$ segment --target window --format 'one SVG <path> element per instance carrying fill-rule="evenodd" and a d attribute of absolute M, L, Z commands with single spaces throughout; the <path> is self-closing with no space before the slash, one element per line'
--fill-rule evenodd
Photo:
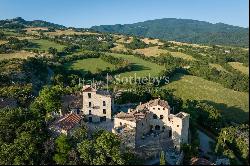
<path fill-rule="evenodd" d="M 91 98 L 91 93 L 88 93 L 88 98 Z"/>
<path fill-rule="evenodd" d="M 106 106 L 106 102 L 104 100 L 103 102 L 103 106 Z"/>
<path fill-rule="evenodd" d="M 154 106 L 153 109 L 154 110 L 155 110 Z"/>
<path fill-rule="evenodd" d="M 176 126 L 179 127 L 179 125 Z"/>
<path fill-rule="evenodd" d="M 160 115 L 160 119 L 163 119 L 164 116 L 162 115 Z"/>
<path fill-rule="evenodd" d="M 162 109 L 165 110 L 165 108 Z"/>
<path fill-rule="evenodd" d="M 155 130 L 160 130 L 160 126 L 158 125 L 156 125 L 155 128 Z"/>
<path fill-rule="evenodd" d="M 170 121 L 170 118 L 168 118 L 168 121 Z"/>
<path fill-rule="evenodd" d="M 143 127 L 143 122 L 142 125 Z"/>
<path fill-rule="evenodd" d="M 170 138 L 172 135 L 172 130 L 169 130 L 169 134 L 168 134 Z"/>
<path fill-rule="evenodd" d="M 89 110 L 89 115 L 92 115 L 91 110 Z"/>
<path fill-rule="evenodd" d="M 157 119 L 157 115 L 155 114 L 153 114 L 153 119 Z"/>
<path fill-rule="evenodd" d="M 89 107 L 91 107 L 91 102 L 89 102 Z"/>
<path fill-rule="evenodd" d="M 122 126 L 122 122 L 120 122 L 120 126 Z"/>
<path fill-rule="evenodd" d="M 157 109 L 160 110 L 160 108 Z"/>
<path fill-rule="evenodd" d="M 103 114 L 106 114 L 106 109 L 103 109 Z"/>
<path fill-rule="evenodd" d="M 165 130 L 165 126 L 164 127 L 163 125 L 162 130 Z"/>
<path fill-rule="evenodd" d="M 89 122 L 92 122 L 92 117 L 89 117 Z"/>

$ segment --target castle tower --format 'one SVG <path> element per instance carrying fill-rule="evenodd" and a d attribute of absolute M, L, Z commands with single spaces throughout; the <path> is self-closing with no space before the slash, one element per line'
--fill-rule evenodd
<path fill-rule="evenodd" d="M 112 97 L 107 91 L 103 91 L 97 90 L 94 88 L 88 85 L 87 85 L 85 86 L 84 86 L 82 91 L 83 101 L 83 110 L 82 108 L 83 113 L 86 117 L 89 122 L 101 122 L 111 120 L 111 118 L 113 103 Z"/>
<path fill-rule="evenodd" d="M 172 130 L 172 138 L 175 145 L 176 149 L 180 150 L 180 148 L 181 144 L 186 143 L 188 143 L 189 125 L 189 119 L 190 115 L 186 113 L 182 112 L 179 112 L 179 113 L 173 116 L 172 117 L 172 122 L 171 126 Z"/>

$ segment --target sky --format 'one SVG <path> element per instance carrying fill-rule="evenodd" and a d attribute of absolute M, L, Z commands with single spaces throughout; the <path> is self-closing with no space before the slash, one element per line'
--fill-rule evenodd
<path fill-rule="evenodd" d="M 8 19 L 16 17 L 21 17 L 27 20 L 43 20 L 71 27 L 79 27 L 88 28 L 95 25 L 127 24 L 132 23 L 162 18 L 176 18 L 191 19 L 216 23 L 220 22 L 243 27 L 249 27 L 249 0 L 0 0 L 0 19 Z"/>

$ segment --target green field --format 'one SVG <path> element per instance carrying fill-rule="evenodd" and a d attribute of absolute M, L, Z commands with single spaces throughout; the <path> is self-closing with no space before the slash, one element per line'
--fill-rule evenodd
<path fill-rule="evenodd" d="M 99 69 L 100 70 L 105 70 L 108 66 L 110 69 L 114 69 L 114 65 L 111 64 L 104 61 L 99 58 L 90 58 L 86 59 L 78 60 L 72 63 L 69 63 L 65 65 L 68 69 L 72 69 L 77 70 L 84 72 L 89 71 L 92 73 L 97 73 Z"/>
<path fill-rule="evenodd" d="M 165 88 L 174 90 L 174 94 L 179 97 L 185 100 L 188 99 L 204 101 L 212 105 L 223 113 L 224 116 L 229 119 L 236 122 L 243 122 L 249 120 L 248 113 L 249 115 L 249 97 L 248 93 L 234 91 L 230 89 L 225 88 L 221 85 L 217 83 L 211 82 L 213 81 L 208 81 L 202 78 L 194 76 L 185 75 L 177 74 L 171 83 L 165 86 Z"/>
<path fill-rule="evenodd" d="M 150 76 L 158 76 L 159 72 L 163 70 L 164 68 L 164 66 L 157 65 L 157 64 L 146 61 L 140 58 L 136 57 L 132 55 L 128 55 L 120 54 L 111 53 L 112 56 L 119 57 L 123 58 L 129 61 L 132 65 L 132 71 L 122 73 L 121 76 L 123 77 L 134 76 L 136 72 L 136 76 L 140 77 L 144 77 L 149 75 L 150 73 Z"/>
<path fill-rule="evenodd" d="M 132 55 L 116 54 L 110 54 L 113 56 L 117 57 L 121 57 L 129 61 L 132 65 L 132 71 L 121 73 L 121 77 L 125 77 L 134 76 L 136 72 L 136 75 L 137 77 L 141 77 L 148 76 L 150 72 L 150 76 L 158 76 L 159 72 L 165 68 L 162 66 L 157 65 L 157 64 L 146 61 L 140 58 L 136 57 Z M 103 70 L 107 68 L 108 66 L 110 69 L 114 69 L 114 65 L 113 65 L 102 60 L 98 58 L 90 58 L 88 59 L 78 60 L 72 63 L 66 64 L 66 67 L 70 69 L 78 70 L 83 71 L 89 71 L 93 73 L 96 73 L 99 69 Z"/>
<path fill-rule="evenodd" d="M 63 51 L 62 50 L 65 46 L 51 41 L 42 39 L 32 39 L 34 40 L 29 40 L 32 42 L 36 44 L 37 45 L 33 48 L 40 50 L 44 50 L 47 51 L 49 47 L 51 47 L 55 48 L 59 51 Z M 31 47 L 30 49 L 32 49 Z"/>

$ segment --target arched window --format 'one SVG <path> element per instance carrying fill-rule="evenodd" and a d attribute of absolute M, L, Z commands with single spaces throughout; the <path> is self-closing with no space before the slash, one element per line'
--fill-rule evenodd
<path fill-rule="evenodd" d="M 160 115 L 160 119 L 163 119 L 165 117 L 162 115 Z"/>

